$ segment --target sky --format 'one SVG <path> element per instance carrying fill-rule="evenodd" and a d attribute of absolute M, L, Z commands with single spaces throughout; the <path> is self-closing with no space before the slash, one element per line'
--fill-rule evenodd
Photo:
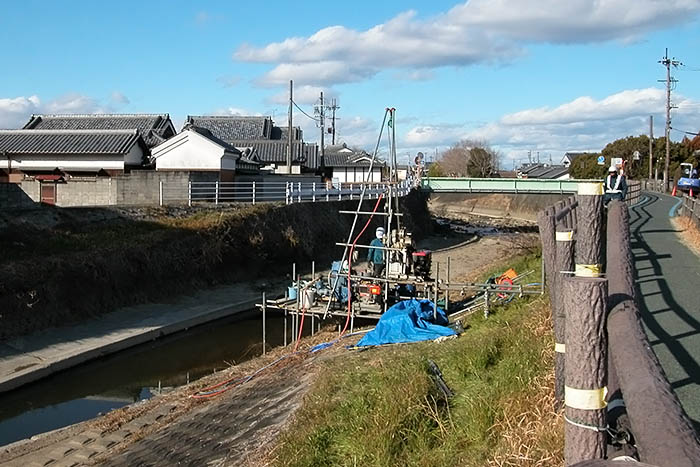
<path fill-rule="evenodd" d="M 169 113 L 179 130 L 188 115 L 269 115 L 282 127 L 287 125 L 289 79 L 293 80 L 295 102 L 294 125 L 303 127 L 305 141 L 318 142 L 320 131 L 312 118 L 320 93 L 337 102 L 337 140 L 354 147 L 387 149 L 386 133 L 378 140 L 385 108 L 395 108 L 397 150 L 401 163 L 413 159 L 419 150 L 430 157 L 463 139 L 482 141 L 500 152 L 504 169 L 528 160 L 528 154 L 558 164 L 566 151 L 600 151 L 607 143 L 630 135 L 649 134 L 649 115 L 653 115 L 655 137 L 664 135 L 666 70 L 659 62 L 668 47 L 669 55 L 683 63 L 671 71 L 676 80 L 672 94 L 672 140 L 680 140 L 685 132 L 700 133 L 700 0 L 561 0 L 375 1 L 330 2 L 154 1 L 87 2 L 74 0 L 5 2 L 0 20 L 0 128 L 20 128 L 33 113 Z"/>

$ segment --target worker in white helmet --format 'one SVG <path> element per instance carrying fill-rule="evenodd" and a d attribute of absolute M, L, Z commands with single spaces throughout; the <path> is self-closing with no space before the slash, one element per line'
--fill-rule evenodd
<path fill-rule="evenodd" d="M 375 238 L 371 241 L 368 253 L 367 260 L 369 264 L 368 271 L 375 277 L 380 277 L 384 269 L 384 252 L 382 248 L 384 247 L 383 239 L 385 235 L 385 231 L 384 227 L 378 227 L 375 232 Z"/>
<path fill-rule="evenodd" d="M 627 193 L 627 184 L 624 175 L 618 174 L 618 170 L 615 165 L 611 165 L 608 172 L 608 175 L 605 180 L 605 185 L 604 204 L 607 205 L 612 200 L 617 200 L 624 201 Z"/>

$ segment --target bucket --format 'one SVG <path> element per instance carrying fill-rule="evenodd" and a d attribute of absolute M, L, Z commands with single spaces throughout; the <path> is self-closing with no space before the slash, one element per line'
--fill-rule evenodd
<path fill-rule="evenodd" d="M 307 289 L 302 295 L 302 300 L 301 307 L 304 308 L 309 308 L 315 304 L 315 291 L 312 289 Z"/>
<path fill-rule="evenodd" d="M 296 300 L 297 296 L 297 289 L 295 286 L 292 286 L 288 287 L 288 298 L 291 300 Z"/>

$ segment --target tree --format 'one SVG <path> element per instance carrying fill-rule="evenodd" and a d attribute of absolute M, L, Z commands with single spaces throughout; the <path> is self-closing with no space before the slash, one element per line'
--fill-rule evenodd
<path fill-rule="evenodd" d="M 572 178 L 579 179 L 599 179 L 606 175 L 609 164 L 602 166 L 597 164 L 597 160 L 600 154 L 591 153 L 589 154 L 583 154 L 573 159 L 573 160 L 569 168 L 569 173 Z"/>
<path fill-rule="evenodd" d="M 450 176 L 467 177 L 487 177 L 498 171 L 499 153 L 491 148 L 488 144 L 482 141 L 462 140 L 456 143 L 442 154 L 440 160 L 440 165 L 445 173 Z"/>
<path fill-rule="evenodd" d="M 428 172 L 427 172 L 429 177 L 444 177 L 446 174 L 440 163 L 441 162 L 435 161 L 430 164 L 428 168 Z"/>

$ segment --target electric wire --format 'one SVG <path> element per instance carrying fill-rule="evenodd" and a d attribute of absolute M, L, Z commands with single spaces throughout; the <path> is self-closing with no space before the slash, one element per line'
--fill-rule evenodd
<path fill-rule="evenodd" d="M 292 101 L 293 105 L 303 114 L 307 117 L 319 123 L 320 119 L 313 117 L 308 114 L 293 100 Z"/>

